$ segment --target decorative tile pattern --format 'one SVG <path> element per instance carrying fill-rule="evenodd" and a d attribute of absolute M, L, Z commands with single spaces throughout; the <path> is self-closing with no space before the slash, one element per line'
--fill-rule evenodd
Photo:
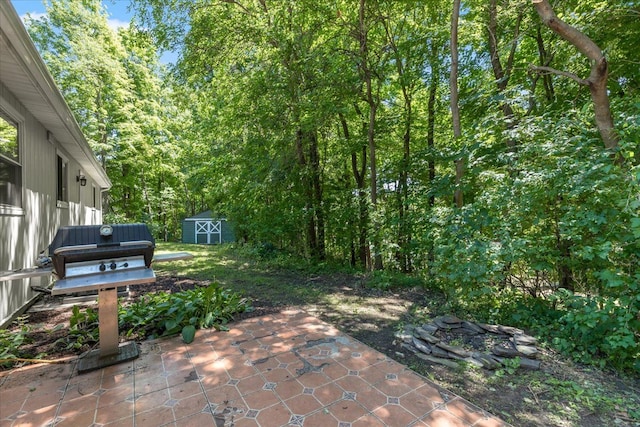
<path fill-rule="evenodd" d="M 164 403 L 164 406 L 169 407 L 174 407 L 179 401 L 175 399 L 170 399 Z"/>
<path fill-rule="evenodd" d="M 446 422 L 458 426 L 486 425 L 508 427 L 503 421 L 421 377 L 389 358 L 340 332 L 335 328 L 300 310 L 286 310 L 278 314 L 246 319 L 231 326 L 228 332 L 202 330 L 197 342 L 186 347 L 178 337 L 142 343 L 141 356 L 134 361 L 78 376 L 75 361 L 63 366 L 42 365 L 0 373 L 0 425 L 52 425 L 56 423 L 97 427 L 108 425 L 214 425 L 235 423 L 239 425 L 329 425 L 343 427 L 397 425 L 428 425 Z M 83 401 L 82 412 L 77 412 L 80 399 L 87 399 L 88 406 Z"/>
<path fill-rule="evenodd" d="M 289 425 L 296 426 L 303 426 L 305 417 L 301 415 L 294 415 L 296 414 L 292 415 L 290 420 Z"/>
<path fill-rule="evenodd" d="M 208 404 L 204 406 L 204 408 L 200 411 L 203 413 L 207 413 L 214 414 L 216 410 L 217 406 L 215 405 Z"/>

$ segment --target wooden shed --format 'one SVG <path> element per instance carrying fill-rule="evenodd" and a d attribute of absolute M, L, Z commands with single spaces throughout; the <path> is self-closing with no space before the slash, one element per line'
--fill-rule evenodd
<path fill-rule="evenodd" d="M 235 237 L 232 224 L 228 222 L 226 218 L 214 216 L 211 210 L 209 210 L 188 218 L 185 218 L 182 222 L 182 243 L 205 244 L 217 244 L 235 242 Z"/>

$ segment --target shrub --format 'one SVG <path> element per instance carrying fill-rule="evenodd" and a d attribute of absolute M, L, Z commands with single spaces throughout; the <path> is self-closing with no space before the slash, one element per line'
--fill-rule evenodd
<path fill-rule="evenodd" d="M 228 321 L 232 319 L 234 314 L 250 310 L 250 303 L 238 294 L 222 288 L 216 284 L 175 293 L 157 293 L 144 295 L 140 300 L 127 306 L 120 306 L 119 313 L 119 319 L 120 329 L 127 329 L 127 335 L 135 334 L 151 338 L 179 333 L 184 326 L 191 325 L 198 328 L 220 328 Z"/>

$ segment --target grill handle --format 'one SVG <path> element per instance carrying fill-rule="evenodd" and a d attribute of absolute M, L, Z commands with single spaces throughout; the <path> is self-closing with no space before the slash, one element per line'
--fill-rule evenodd
<path fill-rule="evenodd" d="M 127 241 L 118 243 L 96 244 L 91 244 L 70 246 L 66 246 L 60 247 L 54 250 L 54 255 L 60 255 L 69 252 L 81 250 L 96 249 L 99 247 L 116 246 L 126 247 L 129 246 L 143 245 L 148 247 L 152 247 L 155 245 L 153 243 L 147 240 L 142 240 L 138 241 Z"/>

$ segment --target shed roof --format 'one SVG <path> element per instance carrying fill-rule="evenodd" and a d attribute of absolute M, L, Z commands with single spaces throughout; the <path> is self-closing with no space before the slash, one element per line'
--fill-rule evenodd
<path fill-rule="evenodd" d="M 85 175 L 90 176 L 102 190 L 108 190 L 112 185 L 106 173 L 101 167 L 66 102 L 36 48 L 19 16 L 9 1 L 0 1 L 0 80 L 20 101 L 25 107 L 54 137 L 81 166 Z"/>
<path fill-rule="evenodd" d="M 226 218 L 224 217 L 220 217 L 213 214 L 211 210 L 207 210 L 207 211 L 202 212 L 190 217 L 184 219 L 186 220 L 185 221 L 208 220 L 226 220 Z"/>

